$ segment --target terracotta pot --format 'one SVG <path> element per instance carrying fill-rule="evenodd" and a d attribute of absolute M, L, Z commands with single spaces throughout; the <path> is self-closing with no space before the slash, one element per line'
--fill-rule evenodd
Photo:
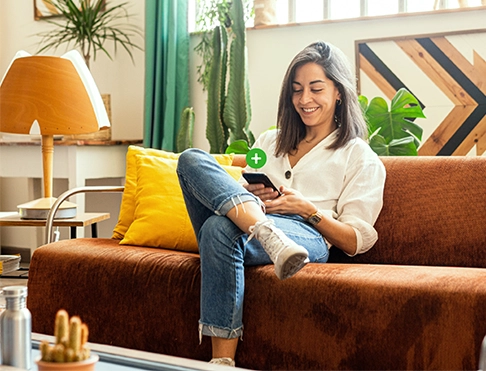
<path fill-rule="evenodd" d="M 38 367 L 38 371 L 58 371 L 62 370 L 67 371 L 91 371 L 95 370 L 95 364 L 99 359 L 99 355 L 91 355 L 91 357 L 85 361 L 75 362 L 67 362 L 63 363 L 49 362 L 41 361 L 39 356 L 35 361 Z"/>

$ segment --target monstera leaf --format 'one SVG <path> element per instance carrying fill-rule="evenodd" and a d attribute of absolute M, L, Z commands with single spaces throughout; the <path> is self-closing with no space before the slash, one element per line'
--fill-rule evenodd
<path fill-rule="evenodd" d="M 384 137 L 380 135 L 375 135 L 370 138 L 370 145 L 374 152 L 380 156 L 384 156 L 417 155 L 417 147 L 414 142 L 414 138 L 410 136 L 403 138 L 399 139 L 395 139 L 387 143 Z"/>
<path fill-rule="evenodd" d="M 422 128 L 411 120 L 418 118 L 425 118 L 423 111 L 417 99 L 405 88 L 401 88 L 395 95 L 391 102 L 390 111 L 386 101 L 380 97 L 373 98 L 368 106 L 368 99 L 363 96 L 359 96 L 359 101 L 362 108 L 368 125 L 369 139 L 369 143 L 371 147 L 378 155 L 385 156 L 410 155 L 417 155 L 417 149 L 422 138 Z"/>

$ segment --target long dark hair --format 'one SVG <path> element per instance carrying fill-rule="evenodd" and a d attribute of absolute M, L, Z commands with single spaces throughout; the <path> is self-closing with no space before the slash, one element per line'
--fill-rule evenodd
<path fill-rule="evenodd" d="M 277 126 L 280 130 L 277 140 L 275 155 L 277 156 L 291 153 L 295 151 L 298 145 L 304 138 L 306 134 L 305 125 L 301 119 L 292 102 L 293 89 L 292 85 L 297 68 L 308 63 L 316 63 L 322 67 L 327 78 L 333 81 L 341 96 L 341 104 L 336 106 L 335 115 L 340 129 L 337 138 L 328 148 L 336 149 L 345 145 L 351 140 L 358 137 L 365 139 L 367 135 L 367 129 L 357 97 L 356 86 L 356 78 L 353 73 L 346 55 L 339 49 L 331 44 L 320 41 L 311 44 L 296 55 L 289 66 L 283 81 L 279 100 L 277 120 Z"/>

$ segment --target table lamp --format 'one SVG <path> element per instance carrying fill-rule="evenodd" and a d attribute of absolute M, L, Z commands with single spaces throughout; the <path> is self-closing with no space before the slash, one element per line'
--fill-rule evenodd
<path fill-rule="evenodd" d="M 30 134 L 32 127 L 38 126 L 41 137 L 43 172 L 43 191 L 44 197 L 18 206 L 21 219 L 46 219 L 49 210 L 56 200 L 52 195 L 54 136 L 60 135 L 92 133 L 110 126 L 108 116 L 99 91 L 80 53 L 76 51 L 71 51 L 60 57 L 48 56 L 32 56 L 23 51 L 17 53 L 0 83 L 0 132 L 19 134 Z M 65 201 L 55 218 L 71 218 L 76 216 L 76 205 Z"/>

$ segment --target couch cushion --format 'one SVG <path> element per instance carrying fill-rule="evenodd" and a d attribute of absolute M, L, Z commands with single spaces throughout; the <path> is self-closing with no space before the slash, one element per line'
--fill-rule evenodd
<path fill-rule="evenodd" d="M 486 331 L 486 273 L 484 269 L 352 264 L 320 264 L 310 263 L 291 279 L 281 281 L 275 276 L 273 265 L 245 267 L 244 338 L 238 345 L 237 366 L 253 369 L 300 369 L 335 370 L 476 369 L 480 345 Z M 52 335 L 55 312 L 60 308 L 81 316 L 90 328 L 90 341 L 207 361 L 211 358 L 210 339 L 205 336 L 199 345 L 198 329 L 200 290 L 199 255 L 179 251 L 131 246 L 119 247 L 117 240 L 85 238 L 61 241 L 38 248 L 33 254 L 29 272 L 27 304 L 32 313 L 33 331 Z"/>
<path fill-rule="evenodd" d="M 112 238 L 122 240 L 126 232 L 133 221 L 135 210 L 135 197 L 137 185 L 137 171 L 136 156 L 139 155 L 155 156 L 163 158 L 173 159 L 177 159 L 180 154 L 149 148 L 145 148 L 132 145 L 128 147 L 126 158 L 126 171 L 125 188 L 122 199 L 118 221 L 114 229 Z M 214 155 L 218 162 L 223 165 L 231 165 L 233 157 L 233 155 Z"/>
<path fill-rule="evenodd" d="M 378 241 L 367 253 L 350 258 L 334 247 L 331 250 L 330 262 L 424 265 L 486 267 L 486 200 L 484 188 L 486 181 L 486 157 L 405 157 L 382 157 L 387 173 L 384 191 L 384 206 L 375 225 L 378 235 Z"/>
<path fill-rule="evenodd" d="M 187 348 L 180 356 L 196 358 L 207 352 L 209 344 L 199 346 L 197 327 L 199 315 L 199 255 L 181 251 L 129 246 L 120 246 L 118 240 L 102 238 L 81 238 L 65 240 L 37 248 L 32 257 L 29 284 L 28 306 L 32 313 L 33 331 L 52 335 L 56 310 L 63 308 L 73 315 L 79 315 L 90 328 L 90 341 L 129 348 L 168 354 L 176 354 L 178 349 Z"/>
<path fill-rule="evenodd" d="M 198 252 L 196 237 L 186 208 L 176 172 L 177 159 L 170 159 L 154 156 L 136 155 L 137 183 L 135 197 L 135 204 L 134 219 L 119 244 L 167 248 L 187 251 Z M 241 177 L 242 168 L 222 165 L 233 178 L 237 180 Z"/>

